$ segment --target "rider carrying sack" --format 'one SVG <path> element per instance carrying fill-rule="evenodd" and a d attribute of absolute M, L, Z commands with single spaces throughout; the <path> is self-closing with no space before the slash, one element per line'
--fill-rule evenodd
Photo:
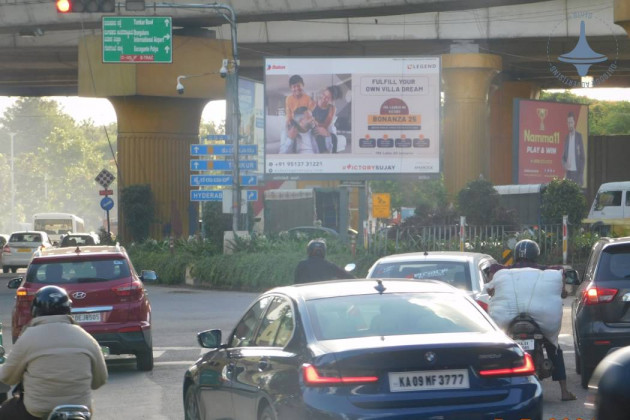
<path fill-rule="evenodd" d="M 31 311 L 33 318 L 14 345 L 4 366 L 0 366 L 0 381 L 6 384 L 23 384 L 24 394 L 7 400 L 0 408 L 0 420 L 38 420 L 44 417 L 58 405 L 69 404 L 91 406 L 91 390 L 96 389 L 106 383 L 108 374 L 104 358 L 99 343 L 69 316 L 72 302 L 64 289 L 54 286 L 45 286 L 35 294 Z"/>
<path fill-rule="evenodd" d="M 506 328 L 511 320 L 521 312 L 528 312 L 538 324 L 544 335 L 544 345 L 547 356 L 553 365 L 552 380 L 558 381 L 560 388 L 562 401 L 571 401 L 576 399 L 575 395 L 568 390 L 566 379 L 566 372 L 563 354 L 558 342 L 558 337 L 562 320 L 562 298 L 566 297 L 563 278 L 563 267 L 542 266 L 536 262 L 540 254 L 540 249 L 537 243 L 531 240 L 521 240 L 514 246 L 515 264 L 508 267 L 498 264 L 493 264 L 490 268 L 491 281 L 486 284 L 484 288 L 492 297 L 489 302 L 488 311 L 490 315 L 501 328 Z"/>

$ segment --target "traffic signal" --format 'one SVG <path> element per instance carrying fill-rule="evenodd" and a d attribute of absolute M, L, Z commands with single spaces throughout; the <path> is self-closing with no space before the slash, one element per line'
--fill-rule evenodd
<path fill-rule="evenodd" d="M 56 0 L 56 8 L 58 13 L 111 13 L 115 12 L 116 6 L 115 0 Z"/>

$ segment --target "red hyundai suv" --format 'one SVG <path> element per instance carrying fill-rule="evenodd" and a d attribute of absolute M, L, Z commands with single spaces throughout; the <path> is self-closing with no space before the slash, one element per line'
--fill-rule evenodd
<path fill-rule="evenodd" d="M 66 289 L 72 300 L 72 317 L 103 346 L 109 347 L 110 354 L 135 354 L 138 371 L 149 371 L 153 369 L 153 359 L 151 325 L 151 307 L 143 282 L 158 280 L 155 272 L 144 269 L 139 277 L 135 271 L 124 248 L 117 246 L 90 246 L 71 248 L 55 248 L 36 253 L 27 268 L 26 277 L 12 279 L 8 286 L 16 289 L 16 301 L 12 315 L 12 335 L 13 343 L 17 340 L 23 327 L 31 320 L 31 306 L 33 298 L 38 289 L 46 285 L 56 285 Z"/>

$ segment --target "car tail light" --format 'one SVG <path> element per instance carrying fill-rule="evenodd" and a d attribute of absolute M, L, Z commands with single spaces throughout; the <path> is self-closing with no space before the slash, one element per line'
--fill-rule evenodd
<path fill-rule="evenodd" d="M 113 287 L 112 291 L 121 297 L 130 297 L 136 299 L 140 299 L 143 295 L 144 290 L 142 283 L 135 281 L 130 282 L 132 283 L 126 283 L 122 285 Z"/>
<path fill-rule="evenodd" d="M 613 289 L 593 287 L 588 287 L 584 292 L 583 299 L 586 305 L 592 305 L 600 303 L 608 303 L 612 302 L 614 298 L 618 291 L 617 289 Z"/>
<path fill-rule="evenodd" d="M 305 384 L 309 386 L 322 386 L 333 385 L 356 384 L 378 382 L 378 376 L 367 376 L 345 377 L 340 377 L 336 376 L 332 377 L 328 376 L 321 376 L 315 367 L 310 364 L 305 364 L 301 366 Z"/>
<path fill-rule="evenodd" d="M 488 305 L 487 303 L 480 300 L 476 300 L 476 302 L 484 311 L 488 312 Z"/>
<path fill-rule="evenodd" d="M 5 245 L 2 250 L 3 254 L 10 254 L 11 252 L 9 245 Z"/>
<path fill-rule="evenodd" d="M 533 375 L 535 372 L 535 366 L 532 358 L 530 354 L 526 353 L 524 354 L 523 365 L 511 368 L 504 368 L 484 370 L 479 371 L 479 374 L 484 377 L 512 376 L 524 376 Z"/>

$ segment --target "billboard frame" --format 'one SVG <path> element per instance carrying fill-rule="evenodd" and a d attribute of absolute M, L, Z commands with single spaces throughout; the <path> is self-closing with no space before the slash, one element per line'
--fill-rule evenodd
<path fill-rule="evenodd" d="M 564 105 L 582 107 L 586 107 L 586 133 L 580 132 L 583 136 L 585 156 L 585 163 L 583 178 L 583 185 L 579 187 L 585 190 L 588 186 L 588 172 L 589 168 L 588 161 L 588 146 L 590 139 L 590 104 L 586 104 L 575 102 L 545 100 L 541 100 L 525 98 L 513 98 L 513 105 L 512 134 L 512 184 L 519 184 L 520 168 L 519 162 L 520 156 L 520 136 L 521 126 L 520 115 L 522 102 L 532 102 L 544 104 Z M 549 182 L 554 178 L 550 178 L 548 182 L 531 182 L 545 184 Z M 555 178 L 565 179 L 564 175 Z M 525 182 L 521 184 L 531 184 L 529 182 Z M 564 141 L 561 146 L 564 147 Z M 576 132 L 578 130 L 576 125 Z"/>
<path fill-rule="evenodd" d="M 427 79 L 434 76 L 435 82 L 428 81 L 426 85 L 431 88 L 435 86 L 437 90 L 435 102 L 421 105 L 425 107 L 432 107 L 435 118 L 434 131 L 437 138 L 435 156 L 430 158 L 434 160 L 435 170 L 430 172 L 368 172 L 370 171 L 347 173 L 339 171 L 334 172 L 298 173 L 294 172 L 272 173 L 268 172 L 269 155 L 275 156 L 279 153 L 268 154 L 268 116 L 270 116 L 269 103 L 268 74 L 267 69 L 264 73 L 264 118 L 265 122 L 264 135 L 264 167 L 262 171 L 265 182 L 271 180 L 280 181 L 321 180 L 363 181 L 376 180 L 425 180 L 438 178 L 442 175 L 443 167 L 443 140 L 442 117 L 443 112 L 442 101 L 442 61 L 440 56 L 409 55 L 405 56 L 346 57 L 342 56 L 336 57 L 297 57 L 293 56 L 277 57 L 265 57 L 265 69 L 270 66 L 270 62 L 306 60 L 385 60 L 392 61 L 399 60 L 420 61 L 424 60 L 435 63 L 437 67 L 437 76 L 433 73 L 427 73 Z M 301 73 L 296 71 L 282 74 L 288 78 L 293 74 L 316 76 L 328 76 L 333 77 L 337 74 L 361 75 L 362 73 L 343 72 L 329 73 Z M 382 73 L 382 77 L 422 77 L 423 73 L 395 74 L 389 73 Z M 406 95 L 400 93 L 392 98 L 399 98 Z M 354 146 L 351 136 L 347 142 Z M 404 158 L 407 162 L 411 162 L 413 158 Z M 398 155 L 393 158 L 404 159 Z M 349 93 L 354 93 L 352 86 Z M 351 97 L 351 102 L 357 99 Z M 373 73 L 364 73 L 368 76 Z"/>

